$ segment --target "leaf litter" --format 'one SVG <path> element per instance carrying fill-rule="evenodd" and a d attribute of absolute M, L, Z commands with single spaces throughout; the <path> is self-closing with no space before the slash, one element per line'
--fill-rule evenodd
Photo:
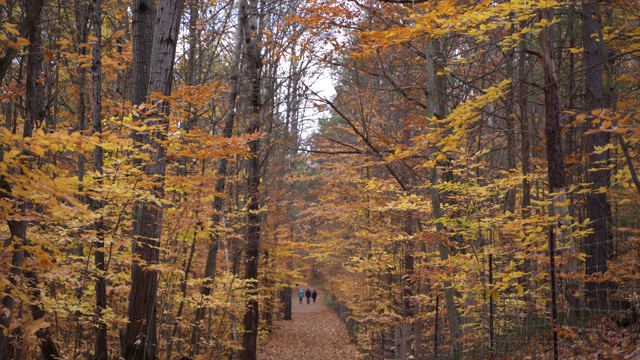
<path fill-rule="evenodd" d="M 274 322 L 274 330 L 269 336 L 266 343 L 258 347 L 258 359 L 265 360 L 297 360 L 301 359 L 312 360 L 351 360 L 357 358 L 357 351 L 355 345 L 351 342 L 345 326 L 338 317 L 322 300 L 325 294 L 318 290 L 318 300 L 314 303 L 307 305 L 305 297 L 302 304 L 299 304 L 294 288 L 294 297 L 292 307 L 292 320 L 278 320 Z"/>

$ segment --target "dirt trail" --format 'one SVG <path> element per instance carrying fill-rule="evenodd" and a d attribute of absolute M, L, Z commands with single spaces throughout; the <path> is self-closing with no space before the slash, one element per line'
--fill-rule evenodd
<path fill-rule="evenodd" d="M 270 336 L 266 344 L 259 346 L 257 359 L 264 360 L 351 360 L 356 359 L 356 350 L 354 345 L 350 342 L 345 325 L 340 321 L 335 313 L 324 304 L 325 294 L 319 290 L 316 304 L 311 299 L 311 304 L 307 305 L 306 298 L 299 304 L 297 291 L 294 287 L 292 294 L 293 299 L 292 314 L 292 321 L 279 320 L 275 322 L 275 330 Z"/>

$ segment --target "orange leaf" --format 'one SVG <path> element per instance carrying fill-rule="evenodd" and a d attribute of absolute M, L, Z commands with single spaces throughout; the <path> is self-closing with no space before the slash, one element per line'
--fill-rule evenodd
<path fill-rule="evenodd" d="M 125 33 L 126 32 L 122 29 L 117 31 L 110 37 L 113 39 L 119 38 L 120 37 L 124 35 Z"/>

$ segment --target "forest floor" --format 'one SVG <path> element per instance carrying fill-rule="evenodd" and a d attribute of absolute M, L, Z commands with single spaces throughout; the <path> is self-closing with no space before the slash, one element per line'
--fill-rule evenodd
<path fill-rule="evenodd" d="M 336 360 L 351 360 L 356 359 L 356 350 L 355 345 L 351 343 L 344 323 L 340 321 L 336 314 L 324 303 L 325 293 L 319 290 L 316 303 L 306 304 L 306 297 L 300 305 L 295 287 L 292 293 L 293 298 L 292 311 L 292 320 L 278 320 L 274 322 L 274 330 L 265 343 L 258 347 L 258 360 L 323 360 L 327 359 Z"/>

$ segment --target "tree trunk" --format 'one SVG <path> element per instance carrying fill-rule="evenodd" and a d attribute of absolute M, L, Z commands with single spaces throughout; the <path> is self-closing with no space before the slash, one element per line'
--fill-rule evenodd
<path fill-rule="evenodd" d="M 102 215 L 94 223 L 94 229 L 96 232 L 95 266 L 97 271 L 95 284 L 96 298 L 96 337 L 94 359 L 99 360 L 108 360 L 108 348 L 107 327 L 106 323 L 102 320 L 102 316 L 107 308 L 106 281 L 105 275 L 106 269 L 105 257 L 104 226 Z M 92 107 L 93 133 L 102 133 L 102 92 L 101 87 L 102 73 L 101 58 L 102 54 L 101 41 L 101 31 L 102 27 L 101 14 L 101 10 L 102 0 L 93 0 L 92 8 L 94 36 L 98 39 L 93 46 L 93 54 L 91 70 L 92 76 Z M 99 176 L 103 176 L 103 167 L 104 161 L 103 148 L 100 146 L 95 146 L 93 153 L 94 170 Z M 98 199 L 92 199 L 91 204 L 94 212 L 99 212 L 103 207 L 103 203 Z"/>
<path fill-rule="evenodd" d="M 133 57 L 132 86 L 133 90 L 132 95 L 132 104 L 137 105 L 146 102 L 148 94 L 149 77 L 152 46 L 154 31 L 156 11 L 155 0 L 134 0 L 132 8 Z"/>
<path fill-rule="evenodd" d="M 259 138 L 251 141 L 249 145 L 250 157 L 248 161 L 248 177 L 247 236 L 245 250 L 245 265 L 244 278 L 247 283 L 247 287 L 245 295 L 247 299 L 245 312 L 243 320 L 244 329 L 243 338 L 243 348 L 240 356 L 242 360 L 256 360 L 259 315 L 257 298 L 258 292 L 258 272 L 260 240 L 260 227 L 261 217 L 259 213 L 260 207 L 259 195 L 260 189 L 260 147 Z M 260 99 L 262 62 L 260 52 L 259 43 L 260 35 L 258 30 L 259 4 L 258 0 L 242 0 L 240 6 L 240 12 L 245 13 L 240 24 L 243 32 L 244 42 L 244 54 L 246 73 L 246 78 L 250 83 L 248 100 L 251 118 L 247 133 L 254 134 L 259 131 L 261 123 L 261 108 Z M 244 4 L 245 10 L 241 10 Z"/>
<path fill-rule="evenodd" d="M 36 122 L 45 118 L 45 88 L 43 83 L 38 80 L 45 74 L 44 65 L 44 54 L 39 27 L 39 17 L 35 17 L 29 25 L 30 30 L 28 38 L 30 42 L 28 50 L 26 85 L 26 115 L 24 121 L 23 138 L 32 137 Z M 27 239 L 28 220 L 20 220 L 8 219 L 7 221 L 14 248 L 12 258 L 11 275 L 10 279 L 12 283 L 18 284 L 18 280 L 24 272 L 22 285 L 26 287 L 30 297 L 29 307 L 33 321 L 41 319 L 47 314 L 38 304 L 40 295 L 37 276 L 34 272 L 24 270 L 23 265 L 30 254 L 22 248 L 30 244 Z M 10 334 L 5 334 L 3 330 L 0 339 L 0 359 L 20 358 L 24 357 L 19 341 L 21 334 L 21 329 L 19 328 Z M 40 358 L 45 360 L 56 359 L 60 356 L 56 344 L 52 340 L 50 327 L 38 329 L 35 334 L 39 342 L 41 354 Z M 10 311 L 8 315 L 5 311 L 0 318 L 0 324 L 8 329 L 15 301 L 11 295 L 7 295 L 3 300 L 3 306 Z M 20 204 L 15 208 L 16 214 L 20 213 L 20 217 L 25 218 L 30 216 L 31 204 L 23 199 L 18 199 Z M 28 9 L 43 5 L 38 1 L 28 1 L 26 5 Z M 14 341 L 6 336 L 16 335 Z M 10 186 L 6 184 L 7 189 L 10 194 Z M 24 155 L 33 156 L 25 151 Z"/>
<path fill-rule="evenodd" d="M 132 105 L 138 105 L 144 103 L 147 98 L 147 92 L 149 79 L 150 59 L 153 43 L 153 33 L 156 13 L 154 0 L 134 0 L 132 7 L 133 58 L 132 71 Z M 137 348 L 134 344 L 142 345 L 142 339 L 138 342 L 138 337 L 141 331 L 141 323 L 134 324 L 131 322 L 127 325 L 125 333 L 121 337 L 121 353 L 125 359 L 141 359 L 143 351 L 136 353 Z M 135 299 L 132 285 L 132 291 L 130 295 L 128 308 L 129 319 L 134 320 L 131 316 L 132 312 L 137 312 L 140 305 L 131 303 Z M 136 278 L 135 283 L 139 283 L 145 280 L 136 262 L 132 270 L 132 280 Z M 131 247 L 134 254 L 141 252 L 135 238 Z M 133 138 L 138 142 L 142 142 L 142 134 L 134 133 Z M 147 322 L 148 314 L 139 314 L 135 319 L 142 318 L 142 321 Z M 137 216 L 138 208 L 134 212 L 134 220 L 141 221 Z M 138 296 L 144 297 L 144 293 Z M 150 252 L 152 248 L 145 251 Z M 152 253 L 146 256 L 151 257 Z M 136 232 L 134 229 L 134 237 Z"/>
<path fill-rule="evenodd" d="M 79 61 L 76 67 L 77 76 L 76 79 L 77 83 L 78 99 L 76 110 L 77 129 L 82 132 L 87 132 L 86 107 L 86 78 L 87 68 Z M 89 29 L 87 29 L 89 8 L 85 1 L 79 0 L 75 0 L 75 9 L 76 27 L 78 32 L 76 36 L 76 41 L 78 42 L 77 51 L 77 57 L 84 57 L 88 49 L 84 46 L 79 46 L 87 43 Z M 85 167 L 86 159 L 83 151 L 79 151 L 78 156 L 78 179 L 79 183 L 78 190 L 82 193 L 85 173 Z M 82 253 L 82 246 L 79 246 L 79 253 Z"/>
<path fill-rule="evenodd" d="M 551 215 L 558 214 L 562 219 L 565 215 L 564 210 L 556 205 L 566 199 L 566 183 L 564 163 L 562 148 L 562 137 L 560 121 L 560 112 L 559 89 L 554 57 L 553 27 L 547 26 L 539 33 L 539 40 L 541 52 L 541 59 L 544 75 L 545 119 L 545 133 L 549 187 L 550 192 L 556 194 L 550 209 Z M 555 234 L 555 226 L 550 225 L 548 231 L 550 262 L 549 270 L 551 285 L 550 292 L 551 296 L 552 328 L 554 343 L 554 351 L 557 359 L 557 300 L 555 258 L 556 241 Z M 543 10 L 540 18 L 551 21 L 553 14 L 553 10 Z"/>
<path fill-rule="evenodd" d="M 158 272 L 143 268 L 158 264 L 160 239 L 162 234 L 162 224 L 163 208 L 155 202 L 146 201 L 138 204 L 135 216 L 134 240 L 132 250 L 144 263 L 134 262 L 132 273 L 132 282 L 128 313 L 129 317 L 123 346 L 125 359 L 154 359 L 157 355 L 156 310 L 156 302 L 158 283 Z M 153 36 L 148 87 L 149 94 L 158 93 L 167 96 L 171 94 L 174 62 L 178 33 L 184 0 L 160 0 L 158 4 Z M 168 125 L 169 103 L 164 100 L 155 103 L 151 114 L 146 117 L 145 122 L 152 129 L 152 133 L 141 134 L 143 144 L 148 145 L 150 160 L 144 169 L 149 179 L 153 179 L 153 186 L 150 192 L 158 199 L 164 198 L 164 179 L 166 168 L 165 148 L 162 143 L 167 137 Z"/>
<path fill-rule="evenodd" d="M 289 285 L 282 290 L 282 298 L 284 310 L 283 320 L 292 320 L 292 289 Z"/>
<path fill-rule="evenodd" d="M 46 116 L 45 112 L 46 108 L 45 104 L 46 100 L 45 87 L 44 83 L 40 81 L 42 76 L 46 75 L 43 44 L 42 38 L 40 32 L 40 21 L 38 18 L 32 26 L 32 30 L 29 37 L 30 44 L 28 50 L 29 56 L 27 62 L 26 106 L 27 114 L 25 121 L 23 135 L 25 137 L 31 137 L 35 128 L 36 124 L 41 122 Z M 40 358 L 46 360 L 58 359 L 60 355 L 58 351 L 57 346 L 53 341 L 50 327 L 37 330 L 36 337 L 38 338 L 41 352 Z M 29 306 L 34 321 L 44 318 L 46 312 L 37 303 L 40 297 L 40 291 L 38 285 L 38 280 L 36 274 L 31 271 L 25 271 L 25 278 L 34 303 Z M 33 2 L 29 1 L 29 6 L 37 5 L 38 1 Z M 25 251 L 25 259 L 30 255 Z M 25 236 L 27 226 L 25 223 Z M 21 220 L 21 222 L 26 222 L 26 220 Z"/>
<path fill-rule="evenodd" d="M 27 222 L 23 220 L 19 220 L 7 219 L 7 221 L 11 236 L 9 245 L 13 247 L 11 267 L 9 274 L 9 279 L 13 285 L 17 285 L 19 280 L 22 275 L 25 256 L 23 247 L 26 243 Z M 19 343 L 20 329 L 16 329 L 10 333 L 5 333 L 5 331 L 0 331 L 0 360 L 20 359 L 22 357 Z M 0 325 L 4 329 L 8 329 L 12 318 L 15 304 L 15 298 L 10 294 L 6 294 L 2 301 L 2 305 L 8 311 L 3 311 L 0 315 Z M 25 209 L 15 209 L 18 210 L 24 213 Z"/>
<path fill-rule="evenodd" d="M 515 89 L 517 85 L 514 80 L 512 83 L 506 96 L 505 112 L 506 122 L 507 154 L 507 168 L 509 172 L 516 172 L 516 160 L 515 121 L 514 117 Z M 510 187 L 505 194 L 504 207 L 505 212 L 514 213 L 516 201 L 516 187 Z M 506 54 L 506 73 L 507 79 L 514 79 L 514 65 L 515 49 L 511 49 Z"/>
<path fill-rule="evenodd" d="M 21 37 L 29 39 L 32 32 L 36 29 L 44 2 L 44 0 L 34 0 L 32 1 L 28 1 L 28 6 L 25 12 L 26 14 L 18 27 L 18 31 Z M 1 85 L 8 70 L 15 57 L 19 54 L 20 50 L 12 47 L 6 47 L 4 52 L 5 54 L 0 60 L 0 85 Z"/>
<path fill-rule="evenodd" d="M 519 78 L 518 103 L 520 111 L 521 152 L 523 181 L 522 180 L 523 193 L 521 205 L 522 209 L 522 217 L 526 218 L 530 216 L 531 196 L 531 184 L 528 177 L 531 172 L 531 127 L 528 118 L 528 103 L 527 99 L 528 93 L 528 88 L 526 76 L 526 62 L 525 53 L 521 51 L 518 60 L 518 70 Z M 525 46 L 522 42 L 521 47 Z"/>
<path fill-rule="evenodd" d="M 444 84 L 436 79 L 435 62 L 435 47 L 434 40 L 430 40 L 427 44 L 427 83 L 428 102 L 427 117 L 433 117 L 436 112 L 436 100 L 438 104 L 439 117 L 444 118 L 447 112 L 445 99 L 443 97 L 446 93 L 446 89 L 442 88 Z M 460 317 L 455 302 L 454 290 L 450 281 L 444 281 L 443 288 L 449 323 L 454 359 L 461 359 L 463 349 L 461 340 L 462 338 L 462 330 L 460 324 Z M 431 198 L 432 202 L 433 216 L 436 220 L 443 217 L 443 213 L 441 205 L 440 194 L 437 187 L 439 175 L 435 164 L 431 171 Z M 449 250 L 445 245 L 441 244 L 439 246 L 440 259 L 445 262 L 449 257 Z M 436 222 L 436 231 L 443 231 L 445 226 L 440 222 Z"/>
<path fill-rule="evenodd" d="M 185 85 L 192 86 L 197 84 L 197 70 L 201 70 L 197 65 L 197 58 L 196 54 L 197 52 L 198 36 L 199 4 L 199 0 L 189 0 L 189 30 L 188 41 L 189 47 L 187 53 L 188 66 L 186 70 L 185 79 Z"/>
<path fill-rule="evenodd" d="M 602 147 L 609 143 L 610 137 L 609 132 L 596 132 L 586 135 L 586 152 L 589 156 L 588 160 L 587 179 L 591 186 L 591 192 L 587 195 L 586 206 L 587 216 L 591 221 L 590 227 L 594 230 L 586 239 L 586 276 L 599 274 L 603 275 L 607 270 L 607 259 L 611 252 L 611 241 L 608 233 L 607 224 L 611 212 L 606 193 L 600 189 L 608 189 L 610 172 L 606 168 L 609 162 L 609 151 L 598 154 L 594 153 L 595 147 Z M 585 110 L 589 113 L 586 122 L 587 130 L 598 129 L 600 125 L 599 121 L 594 122 L 598 114 L 590 112 L 599 109 L 603 109 L 608 106 L 608 102 L 604 95 L 603 84 L 603 71 L 606 58 L 603 44 L 599 44 L 597 36 L 602 30 L 601 18 L 598 0 L 584 0 L 582 12 L 584 55 L 585 83 Z M 587 306 L 598 309 L 607 309 L 607 290 L 604 285 L 609 282 L 587 281 L 586 290 Z"/>

